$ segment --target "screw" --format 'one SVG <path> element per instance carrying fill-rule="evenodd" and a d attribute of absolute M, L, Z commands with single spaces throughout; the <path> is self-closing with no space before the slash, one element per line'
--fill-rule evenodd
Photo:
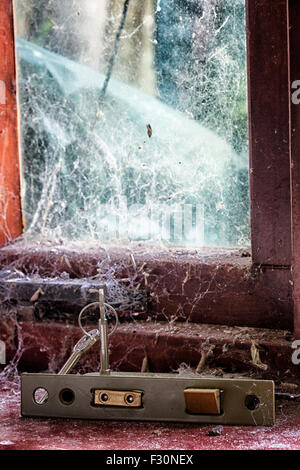
<path fill-rule="evenodd" d="M 127 395 L 126 399 L 127 403 L 131 404 L 132 402 L 133 404 L 134 399 L 135 398 L 131 395 Z"/>
<path fill-rule="evenodd" d="M 101 394 L 101 400 L 104 402 L 108 401 L 109 398 L 107 394 L 106 393 L 102 393 L 104 394 Z"/>

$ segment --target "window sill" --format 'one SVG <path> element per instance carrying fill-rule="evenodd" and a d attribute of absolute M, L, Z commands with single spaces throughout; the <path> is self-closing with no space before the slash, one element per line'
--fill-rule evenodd
<path fill-rule="evenodd" d="M 16 269 L 29 276 L 52 277 L 93 278 L 105 283 L 123 286 L 137 291 L 141 290 L 146 291 L 149 300 L 144 312 L 136 312 L 135 319 L 186 321 L 194 323 L 202 323 L 265 328 L 292 329 L 293 323 L 291 274 L 289 267 L 255 266 L 245 251 L 240 249 L 214 248 L 189 249 L 148 247 L 138 244 L 128 247 L 93 244 L 72 243 L 68 245 L 19 241 L 0 249 L 0 269 Z"/>

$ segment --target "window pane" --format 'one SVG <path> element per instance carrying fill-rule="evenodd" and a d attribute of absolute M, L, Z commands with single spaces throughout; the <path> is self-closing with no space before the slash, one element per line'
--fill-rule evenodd
<path fill-rule="evenodd" d="M 248 142 L 245 25 L 245 0 L 102 0 L 63 0 L 15 0 L 17 31 L 17 53 L 22 142 L 23 180 L 23 208 L 28 236 L 80 240 L 164 243 L 182 245 L 246 245 L 249 241 Z"/>

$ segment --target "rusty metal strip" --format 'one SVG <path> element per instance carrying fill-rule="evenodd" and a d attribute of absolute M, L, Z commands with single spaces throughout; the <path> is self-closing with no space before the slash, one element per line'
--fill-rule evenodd
<path fill-rule="evenodd" d="M 65 310 L 76 307 L 78 308 L 90 303 L 95 302 L 99 300 L 99 289 L 104 288 L 106 292 L 106 298 L 109 303 L 116 308 L 122 311 L 139 311 L 146 312 L 147 308 L 148 298 L 147 293 L 143 290 L 139 290 L 129 289 L 120 285 L 117 290 L 115 288 L 112 292 L 101 282 L 85 278 L 77 279 L 70 279 L 66 280 L 57 278 L 25 278 L 0 279 L 0 293 L 2 298 L 8 301 L 14 301 L 17 305 L 24 306 L 30 305 L 41 306 L 44 304 L 56 306 L 64 305 Z"/>

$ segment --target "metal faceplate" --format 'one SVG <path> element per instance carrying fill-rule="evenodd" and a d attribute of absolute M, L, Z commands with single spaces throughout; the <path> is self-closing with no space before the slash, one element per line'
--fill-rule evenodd
<path fill-rule="evenodd" d="M 210 378 L 206 378 L 195 375 L 124 373 L 112 373 L 108 375 L 93 374 L 79 375 L 29 374 L 22 374 L 21 380 L 22 408 L 21 412 L 23 417 L 53 417 L 110 420 L 157 421 L 197 423 L 207 423 L 241 425 L 260 425 L 269 426 L 274 424 L 275 416 L 274 382 L 265 380 Z M 191 389 L 199 389 L 200 401 L 204 390 L 210 391 L 220 399 L 218 409 L 220 414 L 191 413 L 187 411 L 186 397 Z M 123 392 L 126 397 L 131 391 L 142 397 L 140 406 L 115 406 L 103 402 L 98 398 L 101 391 L 108 392 Z M 41 404 L 34 400 L 35 391 L 41 387 L 48 392 L 48 399 Z"/>

